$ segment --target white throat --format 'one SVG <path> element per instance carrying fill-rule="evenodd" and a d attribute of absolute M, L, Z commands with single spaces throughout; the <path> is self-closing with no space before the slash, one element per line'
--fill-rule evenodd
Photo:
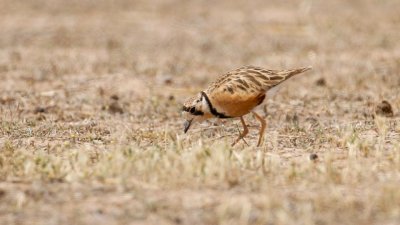
<path fill-rule="evenodd" d="M 201 103 L 203 112 L 211 113 L 211 110 L 208 104 L 206 99 L 204 98 L 206 97 L 202 97 L 201 100 L 202 100 Z"/>

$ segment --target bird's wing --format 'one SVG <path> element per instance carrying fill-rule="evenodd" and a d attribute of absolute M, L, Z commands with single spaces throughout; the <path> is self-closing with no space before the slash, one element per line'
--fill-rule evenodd
<path fill-rule="evenodd" d="M 245 91 L 243 92 L 254 90 L 260 91 L 261 90 L 267 91 L 271 88 L 279 84 L 289 78 L 295 75 L 306 71 L 312 68 L 310 67 L 306 67 L 297 69 L 289 70 L 271 70 L 253 66 L 245 66 L 229 72 L 225 74 L 218 78 L 215 82 L 211 84 L 207 90 L 207 92 L 221 91 L 220 89 L 227 88 L 227 92 L 229 87 L 238 89 L 238 91 Z"/>
<path fill-rule="evenodd" d="M 253 66 L 245 66 L 229 72 L 223 75 L 208 88 L 206 92 L 215 108 L 223 112 L 232 117 L 244 115 L 250 112 L 251 109 L 262 103 L 265 97 L 265 92 L 292 76 L 310 69 L 311 68 L 303 68 L 291 70 L 281 70 L 283 71 L 265 69 Z"/>

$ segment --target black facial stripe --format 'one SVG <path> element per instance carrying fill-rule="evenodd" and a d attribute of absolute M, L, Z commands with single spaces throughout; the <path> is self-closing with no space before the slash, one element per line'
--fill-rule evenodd
<path fill-rule="evenodd" d="M 204 97 L 206 101 L 209 108 L 210 108 L 210 112 L 215 116 L 219 118 L 232 118 L 229 116 L 224 115 L 226 114 L 220 113 L 213 107 L 211 102 L 207 95 L 206 96 L 205 92 L 201 92 L 202 97 Z"/>
<path fill-rule="evenodd" d="M 201 111 L 194 110 L 196 111 L 192 112 L 194 113 L 190 112 L 191 114 L 196 116 L 200 115 L 204 115 L 205 114 Z"/>
<path fill-rule="evenodd" d="M 195 107 L 189 107 L 183 106 L 182 109 L 183 111 L 188 112 L 193 115 L 197 116 L 199 115 L 203 115 L 205 114 L 201 111 L 195 109 Z"/>

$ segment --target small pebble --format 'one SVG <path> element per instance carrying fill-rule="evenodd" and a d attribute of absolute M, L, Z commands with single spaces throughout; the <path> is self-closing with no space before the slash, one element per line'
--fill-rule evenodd
<path fill-rule="evenodd" d="M 113 96 L 112 94 L 110 98 L 113 100 L 118 101 L 119 100 L 119 96 L 115 94 L 113 94 Z"/>
<path fill-rule="evenodd" d="M 38 106 L 38 107 L 35 108 L 34 111 L 35 114 L 40 113 L 46 113 L 47 109 L 46 111 L 46 108 Z"/>
<path fill-rule="evenodd" d="M 319 79 L 315 81 L 315 84 L 318 86 L 326 86 L 326 80 L 325 79 L 321 77 L 320 79 L 319 77 Z"/>
<path fill-rule="evenodd" d="M 113 102 L 108 106 L 108 108 L 109 112 L 114 113 L 118 113 L 122 114 L 123 112 L 123 108 L 119 105 L 117 101 Z"/>
<path fill-rule="evenodd" d="M 377 115 L 388 117 L 392 117 L 393 115 L 393 110 L 391 104 L 387 101 L 385 100 L 376 106 L 376 110 L 375 111 Z"/>
<path fill-rule="evenodd" d="M 312 153 L 311 155 L 310 153 L 309 159 L 312 161 L 316 161 L 318 159 L 318 155 L 316 153 Z"/>

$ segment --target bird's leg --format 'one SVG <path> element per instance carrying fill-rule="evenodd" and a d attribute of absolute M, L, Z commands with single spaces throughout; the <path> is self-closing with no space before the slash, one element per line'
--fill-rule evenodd
<path fill-rule="evenodd" d="M 263 118 L 255 112 L 252 112 L 256 119 L 259 120 L 259 121 L 261 125 L 259 133 L 259 138 L 257 146 L 261 146 L 263 136 L 266 126 L 266 122 L 264 118 Z"/>
<path fill-rule="evenodd" d="M 243 131 L 240 135 L 239 133 L 239 137 L 232 143 L 232 147 L 233 146 L 239 141 L 242 139 L 245 140 L 243 139 L 248 133 L 248 128 L 243 118 L 244 117 L 240 117 L 241 122 L 243 126 Z"/>

